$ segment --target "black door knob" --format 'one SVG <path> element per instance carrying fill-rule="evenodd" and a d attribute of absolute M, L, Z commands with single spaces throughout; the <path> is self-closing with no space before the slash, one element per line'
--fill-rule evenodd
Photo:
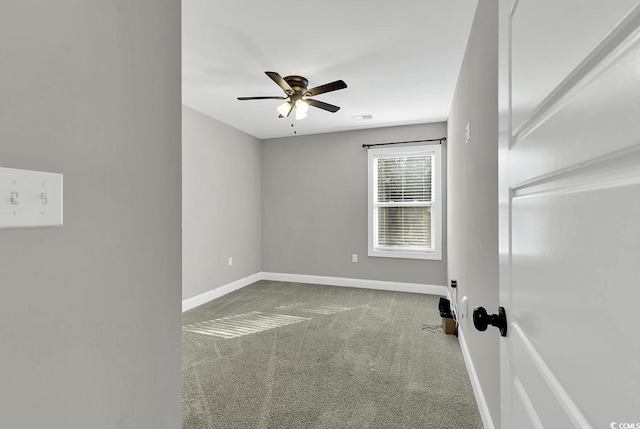
<path fill-rule="evenodd" d="M 507 326 L 506 313 L 503 306 L 501 306 L 497 315 L 495 314 L 489 315 L 486 310 L 482 307 L 476 307 L 473 312 L 473 322 L 476 329 L 480 331 L 485 331 L 489 325 L 499 328 L 501 336 L 505 337 L 507 332 Z"/>

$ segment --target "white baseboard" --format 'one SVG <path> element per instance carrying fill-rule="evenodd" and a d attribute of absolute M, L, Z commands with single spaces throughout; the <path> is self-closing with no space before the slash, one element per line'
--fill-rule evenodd
<path fill-rule="evenodd" d="M 427 294 L 448 296 L 448 289 L 444 286 L 423 284 L 370 280 L 334 277 L 278 273 L 260 272 L 187 299 L 182 301 L 182 312 L 184 312 L 213 300 L 261 280 L 293 282 L 360 288 Z"/>
<path fill-rule="evenodd" d="M 280 273 L 262 272 L 262 280 L 292 282 L 338 286 L 360 288 L 405 292 L 427 294 L 447 296 L 448 292 L 446 286 L 411 283 L 384 281 L 348 278 L 321 276 Z"/>
<path fill-rule="evenodd" d="M 495 429 L 495 427 L 478 377 L 462 330 L 460 325 L 458 325 L 458 337 L 465 364 L 467 369 L 481 417 L 485 429 Z"/>
<path fill-rule="evenodd" d="M 182 312 L 184 312 L 208 302 L 261 280 L 261 273 L 257 273 L 227 284 L 182 301 Z"/>

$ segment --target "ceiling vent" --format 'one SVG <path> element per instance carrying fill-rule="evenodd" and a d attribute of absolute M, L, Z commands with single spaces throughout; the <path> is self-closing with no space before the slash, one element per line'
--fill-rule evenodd
<path fill-rule="evenodd" d="M 361 115 L 351 116 L 352 119 L 356 121 L 366 120 L 370 120 L 373 119 L 373 115 L 371 114 L 363 114 L 365 115 Z"/>

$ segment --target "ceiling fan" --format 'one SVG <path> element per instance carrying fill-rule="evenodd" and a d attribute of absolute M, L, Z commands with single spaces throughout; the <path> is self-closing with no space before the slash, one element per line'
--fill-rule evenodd
<path fill-rule="evenodd" d="M 308 81 L 305 77 L 295 75 L 283 77 L 276 72 L 265 71 L 265 73 L 285 92 L 286 96 L 267 96 L 245 97 L 238 97 L 238 100 L 255 100 L 266 99 L 287 100 L 283 104 L 278 107 L 279 118 L 287 118 L 296 107 L 296 119 L 302 119 L 306 117 L 309 106 L 316 107 L 334 113 L 338 111 L 340 107 L 306 97 L 313 97 L 325 93 L 342 89 L 347 88 L 346 84 L 343 80 L 339 80 L 309 89 L 307 89 Z"/>

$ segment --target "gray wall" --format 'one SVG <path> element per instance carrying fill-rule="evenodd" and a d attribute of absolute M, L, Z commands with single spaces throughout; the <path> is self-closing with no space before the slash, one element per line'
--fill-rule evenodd
<path fill-rule="evenodd" d="M 259 272 L 261 267 L 261 144 L 259 140 L 188 107 L 183 106 L 183 284 L 183 300 L 192 297 Z M 228 265 L 228 257 L 233 257 L 233 266 Z"/>
<path fill-rule="evenodd" d="M 484 0 L 479 2 L 468 45 L 457 86 L 448 123 L 448 221 L 448 278 L 458 280 L 459 297 L 467 295 L 469 311 L 478 306 L 483 306 L 492 313 L 498 312 L 498 110 L 498 17 L 497 0 Z M 500 413 L 499 380 L 499 332 L 494 328 L 482 333 L 474 329 L 472 321 L 469 317 L 461 321 L 461 326 L 494 422 L 499 428 Z M 471 141 L 465 144 L 465 129 L 468 120 L 471 124 Z"/>
<path fill-rule="evenodd" d="M 264 140 L 262 154 L 262 270 L 268 272 L 329 276 L 361 279 L 444 285 L 446 277 L 446 261 L 430 261 L 372 257 L 367 257 L 367 151 L 362 144 L 446 137 L 446 123 L 410 126 L 395 127 Z M 352 264 L 351 259 L 353 252 L 359 255 L 359 261 Z M 446 234 L 443 241 L 446 256 Z"/>
<path fill-rule="evenodd" d="M 64 226 L 56 228 L 0 229 L 0 427 L 14 429 L 139 428 L 178 428 L 181 424 L 181 316 L 180 293 L 181 272 L 180 47 L 180 0 L 93 1 L 83 0 L 14 0 L 0 3 L 0 166 L 64 173 Z"/>

